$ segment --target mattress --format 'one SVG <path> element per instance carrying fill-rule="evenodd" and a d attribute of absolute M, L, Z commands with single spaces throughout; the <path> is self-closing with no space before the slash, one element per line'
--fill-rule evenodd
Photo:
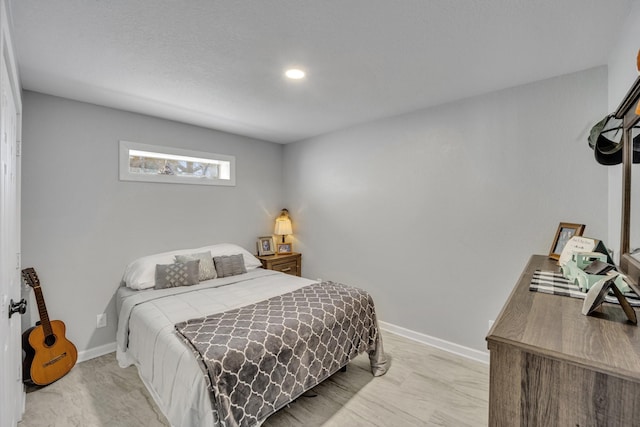
<path fill-rule="evenodd" d="M 218 416 L 212 405 L 203 373 L 195 357 L 185 344 L 176 337 L 174 324 L 194 318 L 219 313 L 252 304 L 314 283 L 314 281 L 269 270 L 256 269 L 241 275 L 205 281 L 193 286 L 157 290 L 153 289 L 137 291 L 122 287 L 117 292 L 118 327 L 117 334 L 117 360 L 121 367 L 136 365 L 142 380 L 163 413 L 174 427 L 203 426 L 220 426 Z"/>

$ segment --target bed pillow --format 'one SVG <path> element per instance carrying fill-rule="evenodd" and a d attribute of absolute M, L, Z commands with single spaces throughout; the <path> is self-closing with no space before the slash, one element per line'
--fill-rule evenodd
<path fill-rule="evenodd" d="M 176 250 L 147 256 L 139 258 L 131 262 L 126 268 L 122 280 L 126 286 L 132 289 L 137 290 L 152 288 L 155 286 L 155 275 L 156 265 L 161 264 L 170 264 L 174 262 L 176 255 L 185 255 L 209 251 L 213 257 L 218 256 L 237 254 L 242 254 L 247 272 L 261 266 L 261 262 L 253 255 L 238 245 L 227 243 L 223 243 L 194 249 L 190 249 Z"/>
<path fill-rule="evenodd" d="M 183 250 L 178 250 L 145 256 L 132 261 L 126 268 L 122 280 L 126 286 L 132 289 L 137 290 L 152 288 L 155 286 L 155 275 L 156 265 L 161 264 L 170 264 L 175 262 L 175 255 L 184 255 L 192 253 L 203 252 L 203 250 L 185 249 Z"/>
<path fill-rule="evenodd" d="M 199 266 L 200 260 L 193 260 L 183 263 L 177 263 L 162 265 L 156 265 L 155 280 L 155 289 L 161 289 L 182 286 L 191 286 L 199 283 Z"/>
<path fill-rule="evenodd" d="M 210 251 L 205 251 L 207 252 L 189 254 L 185 255 L 176 255 L 174 260 L 178 263 L 183 263 L 195 260 L 199 260 L 199 281 L 203 281 L 213 279 L 215 279 L 217 276 L 212 255 Z"/>
<path fill-rule="evenodd" d="M 251 253 L 238 245 L 229 243 L 221 243 L 223 244 L 218 244 L 195 249 L 194 252 L 199 252 L 210 251 L 214 258 L 220 256 L 239 254 L 243 254 L 244 264 L 247 271 L 255 269 L 262 266 L 262 263 Z"/>
<path fill-rule="evenodd" d="M 215 257 L 213 257 L 218 277 L 227 277 L 242 274 L 247 272 L 242 254 L 235 254 L 233 255 L 226 255 Z"/>

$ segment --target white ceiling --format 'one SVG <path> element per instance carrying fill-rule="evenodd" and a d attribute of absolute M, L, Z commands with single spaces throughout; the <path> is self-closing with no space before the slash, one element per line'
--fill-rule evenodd
<path fill-rule="evenodd" d="M 604 64 L 633 0 L 55 0 L 9 0 L 22 85 L 26 89 L 208 127 L 281 143 L 296 141 L 356 124 Z M 288 81 L 282 76 L 285 69 L 294 65 L 308 71 L 304 81 Z"/>

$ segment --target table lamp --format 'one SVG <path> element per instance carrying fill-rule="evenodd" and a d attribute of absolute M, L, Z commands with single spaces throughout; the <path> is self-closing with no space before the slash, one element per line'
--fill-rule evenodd
<path fill-rule="evenodd" d="M 291 221 L 289 217 L 289 213 L 287 209 L 282 209 L 281 214 L 277 217 L 274 232 L 275 235 L 282 235 L 282 243 L 285 243 L 285 235 L 292 235 L 292 226 Z"/>

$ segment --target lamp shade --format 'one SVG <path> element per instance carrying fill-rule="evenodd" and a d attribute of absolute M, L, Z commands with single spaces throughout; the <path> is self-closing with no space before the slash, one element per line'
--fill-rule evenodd
<path fill-rule="evenodd" d="M 274 232 L 275 235 L 291 235 L 292 233 L 292 227 L 291 220 L 287 217 L 281 218 L 283 217 L 277 217 Z"/>
<path fill-rule="evenodd" d="M 287 209 L 282 209 L 282 212 L 276 220 L 274 231 L 274 235 L 292 235 L 292 226 L 291 221 L 289 217 Z"/>

